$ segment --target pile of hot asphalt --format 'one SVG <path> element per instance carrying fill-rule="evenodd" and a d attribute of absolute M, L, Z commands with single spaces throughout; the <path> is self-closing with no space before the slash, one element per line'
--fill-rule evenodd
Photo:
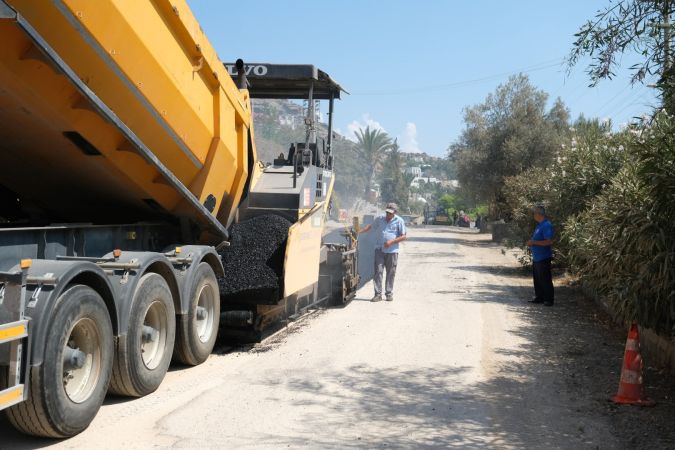
<path fill-rule="evenodd" d="M 249 220 L 235 224 L 231 227 L 230 246 L 223 249 L 220 253 L 224 269 L 225 277 L 219 279 L 220 294 L 223 301 L 231 303 L 256 303 L 261 304 L 275 302 L 280 299 L 283 283 L 283 267 L 288 231 L 291 224 L 288 220 L 276 215 L 270 214 L 255 217 Z"/>

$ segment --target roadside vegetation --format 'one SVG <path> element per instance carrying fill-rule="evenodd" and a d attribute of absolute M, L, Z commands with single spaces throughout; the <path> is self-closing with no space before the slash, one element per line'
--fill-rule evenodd
<path fill-rule="evenodd" d="M 509 224 L 512 244 L 523 248 L 532 230 L 531 206 L 543 203 L 557 230 L 555 263 L 576 274 L 599 294 L 608 300 L 617 314 L 675 339 L 675 123 L 674 110 L 675 76 L 672 65 L 670 20 L 675 2 L 639 0 L 614 1 L 580 29 L 569 60 L 572 66 L 585 57 L 591 57 L 588 72 L 592 84 L 612 78 L 622 53 L 633 52 L 642 56 L 642 62 L 632 67 L 634 83 L 653 83 L 659 91 L 661 102 L 648 115 L 618 129 L 608 122 L 582 117 L 571 121 L 562 100 L 557 99 L 550 110 L 546 112 L 547 95 L 532 86 L 526 76 L 514 77 L 501 86 L 482 103 L 465 109 L 465 130 L 459 140 L 449 148 L 449 157 L 456 161 L 460 181 L 489 206 L 491 218 L 504 220 Z"/>

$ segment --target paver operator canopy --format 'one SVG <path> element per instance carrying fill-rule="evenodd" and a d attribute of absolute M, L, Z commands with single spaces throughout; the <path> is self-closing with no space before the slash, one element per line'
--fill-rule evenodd
<path fill-rule="evenodd" d="M 314 109 L 314 102 L 318 100 L 328 100 L 329 104 L 327 140 L 325 151 L 325 166 L 332 169 L 332 140 L 334 100 L 340 99 L 341 93 L 346 91 L 326 73 L 312 65 L 290 64 L 246 63 L 240 59 L 233 63 L 225 63 L 226 69 L 240 89 L 247 89 L 251 99 L 268 99 L 301 100 L 307 101 L 307 114 L 305 118 L 306 132 L 305 142 L 301 144 L 308 151 L 313 145 L 313 152 L 317 151 L 316 115 Z M 288 155 L 289 164 L 294 155 Z"/>
<path fill-rule="evenodd" d="M 340 99 L 341 92 L 348 93 L 326 73 L 312 65 L 255 63 L 245 63 L 239 59 L 236 63 L 225 63 L 226 69 L 236 82 L 239 88 L 245 88 L 249 90 L 251 98 L 264 99 L 293 99 L 306 100 L 310 94 L 313 99 L 320 100 Z M 242 85 L 242 76 L 246 78 Z"/>

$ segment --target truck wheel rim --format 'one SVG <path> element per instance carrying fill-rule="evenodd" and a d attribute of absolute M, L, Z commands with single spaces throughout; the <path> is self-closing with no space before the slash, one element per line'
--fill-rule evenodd
<path fill-rule="evenodd" d="M 81 403 L 87 400 L 95 389 L 100 377 L 102 352 L 100 344 L 101 340 L 99 330 L 95 322 L 88 318 L 82 318 L 73 325 L 62 356 L 63 385 L 66 394 L 70 400 L 76 403 Z M 84 354 L 82 367 L 75 367 L 66 360 L 66 356 L 69 350 L 78 350 Z"/>
<path fill-rule="evenodd" d="M 201 287 L 199 294 L 197 306 L 197 314 L 195 314 L 196 326 L 198 337 L 202 343 L 208 342 L 210 340 L 213 330 L 212 330 L 215 311 L 215 300 L 212 287 L 208 284 L 206 284 Z"/>
<path fill-rule="evenodd" d="M 163 303 L 159 301 L 153 301 L 146 310 L 141 338 L 141 354 L 144 365 L 150 370 L 157 368 L 160 364 L 163 358 L 166 348 L 167 330 L 168 326 L 166 314 L 166 309 Z M 151 332 L 146 334 L 145 330 Z"/>

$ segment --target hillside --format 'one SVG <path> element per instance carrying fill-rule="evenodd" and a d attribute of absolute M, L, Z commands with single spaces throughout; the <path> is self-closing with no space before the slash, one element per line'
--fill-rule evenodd
<path fill-rule="evenodd" d="M 303 108 L 301 104 L 284 100 L 253 100 L 255 141 L 259 159 L 263 161 L 271 161 L 282 152 L 286 154 L 291 143 L 305 141 L 305 130 L 303 118 Z M 362 195 L 365 184 L 364 170 L 359 157 L 355 144 L 337 133 L 334 133 L 334 167 L 336 174 L 336 182 L 335 189 L 337 195 L 335 201 L 337 207 L 350 206 L 356 199 Z M 319 137 L 326 138 L 327 134 L 327 124 L 321 122 L 318 127 Z"/>
<path fill-rule="evenodd" d="M 263 161 L 271 161 L 281 153 L 287 154 L 291 143 L 305 141 L 305 132 L 303 107 L 300 103 L 284 100 L 255 100 L 253 103 L 255 138 L 259 159 Z M 336 196 L 334 200 L 337 207 L 350 207 L 358 199 L 363 198 L 366 184 L 366 168 L 356 144 L 338 133 L 334 133 L 334 167 L 336 174 Z M 408 172 L 416 170 L 425 177 L 439 180 L 443 183 L 454 178 L 455 172 L 453 163 L 446 158 L 432 156 L 425 153 L 401 153 L 401 169 Z M 419 192 L 429 199 L 435 198 L 441 195 L 440 190 L 430 187 Z M 318 131 L 319 137 L 327 138 L 327 124 L 319 122 Z M 377 166 L 375 176 L 378 183 L 382 167 Z"/>

